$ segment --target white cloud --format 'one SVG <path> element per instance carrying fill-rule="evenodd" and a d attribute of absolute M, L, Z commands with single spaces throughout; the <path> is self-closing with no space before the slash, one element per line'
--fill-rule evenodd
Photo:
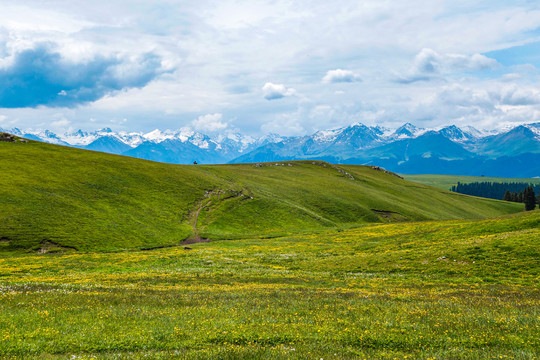
<path fill-rule="evenodd" d="M 397 82 L 408 83 L 412 83 L 418 81 L 423 81 L 432 79 L 444 74 L 467 71 L 480 71 L 494 68 L 499 65 L 496 60 L 492 59 L 480 54 L 467 55 L 459 54 L 441 54 L 431 49 L 423 48 L 416 56 L 412 67 L 405 75 L 398 75 Z"/>
<path fill-rule="evenodd" d="M 510 73 L 502 76 L 501 81 L 512 82 L 522 79 L 522 75 L 517 73 Z"/>
<path fill-rule="evenodd" d="M 128 123 L 128 119 L 126 118 L 116 119 L 118 118 L 114 118 L 109 120 L 110 123 L 115 124 L 121 125 L 126 123 L 127 121 Z"/>
<path fill-rule="evenodd" d="M 457 83 L 442 87 L 433 94 L 416 103 L 408 109 L 401 109 L 400 114 L 401 118 L 408 118 L 413 123 L 428 127 L 441 126 L 451 124 L 455 124 L 459 126 L 472 125 L 478 128 L 492 129 L 504 124 L 518 124 L 538 121 L 540 112 L 540 92 L 533 87 L 513 87 L 502 81 L 492 81 L 487 84 L 477 83 L 466 86 Z"/>
<path fill-rule="evenodd" d="M 341 83 L 345 82 L 346 83 L 362 81 L 361 80 L 360 76 L 349 70 L 335 69 L 337 70 L 331 70 L 326 73 L 322 80 L 323 83 Z"/>
<path fill-rule="evenodd" d="M 62 128 L 66 127 L 72 123 L 68 120 L 69 119 L 63 118 L 56 121 L 53 121 L 51 124 L 52 127 L 57 128 Z"/>
<path fill-rule="evenodd" d="M 306 133 L 306 128 L 302 125 L 297 113 L 286 113 L 280 115 L 268 122 L 264 123 L 261 127 L 262 133 L 275 133 L 280 135 L 291 136 L 300 135 Z"/>
<path fill-rule="evenodd" d="M 414 70 L 420 73 L 446 73 L 454 71 L 468 71 L 483 70 L 493 68 L 497 65 L 497 61 L 480 54 L 467 55 L 459 54 L 441 54 L 431 49 L 424 48 L 420 51 L 415 58 L 414 65 Z"/>
<path fill-rule="evenodd" d="M 468 109 L 481 109 L 485 112 L 490 112 L 499 111 L 502 107 L 515 106 L 529 106 L 540 105 L 540 90 L 530 87 L 519 87 L 502 83 L 491 83 L 488 88 L 474 87 L 468 87 L 456 84 L 444 87 L 433 97 L 431 103 L 425 103 L 432 107 L 441 107 L 443 111 L 449 114 L 458 111 L 462 111 Z"/>
<path fill-rule="evenodd" d="M 196 130 L 203 131 L 214 132 L 218 131 L 223 130 L 230 125 L 222 120 L 223 116 L 219 112 L 214 114 L 209 114 L 200 116 L 196 119 L 192 121 L 192 125 Z"/>
<path fill-rule="evenodd" d="M 533 88 L 526 88 L 514 86 L 510 86 L 502 89 L 497 93 L 493 93 L 493 99 L 503 105 L 517 106 L 540 105 L 540 90 Z"/>
<path fill-rule="evenodd" d="M 267 82 L 262 88 L 264 98 L 267 100 L 274 100 L 293 95 L 296 93 L 296 90 L 292 88 L 288 88 L 282 84 L 275 84 Z"/>

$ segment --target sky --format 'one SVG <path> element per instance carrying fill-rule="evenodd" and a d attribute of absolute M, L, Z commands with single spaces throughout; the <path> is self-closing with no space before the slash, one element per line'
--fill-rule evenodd
<path fill-rule="evenodd" d="M 159 0 L 155 1 L 93 0 L 2 0 L 0 4 L 0 128 L 47 129 L 60 133 L 81 129 L 88 131 L 109 127 L 116 131 L 146 131 L 187 127 L 206 133 L 240 132 L 251 135 L 274 133 L 288 136 L 310 134 L 318 130 L 336 128 L 359 122 L 373 126 L 396 127 L 408 122 L 420 127 L 435 128 L 452 124 L 487 129 L 540 121 L 540 4 L 537 0 L 489 1 L 466 0 L 302 0 L 237 1 L 233 0 Z"/>

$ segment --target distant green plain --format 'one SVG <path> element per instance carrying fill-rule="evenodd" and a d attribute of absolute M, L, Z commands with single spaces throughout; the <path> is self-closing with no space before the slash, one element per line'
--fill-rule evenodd
<path fill-rule="evenodd" d="M 491 177 L 468 176 L 454 175 L 401 175 L 407 180 L 422 184 L 436 187 L 441 189 L 448 190 L 454 185 L 457 185 L 458 182 L 466 184 L 466 183 L 481 182 L 510 183 L 526 183 L 540 185 L 540 178 L 513 178 Z"/>

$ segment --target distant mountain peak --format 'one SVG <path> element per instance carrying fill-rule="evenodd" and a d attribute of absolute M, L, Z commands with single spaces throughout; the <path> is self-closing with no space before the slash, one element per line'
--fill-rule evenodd
<path fill-rule="evenodd" d="M 468 141 L 474 138 L 475 138 L 475 136 L 468 132 L 467 132 L 460 128 L 455 125 L 453 125 L 445 127 L 438 131 L 438 133 L 449 139 L 453 141 L 458 142 Z"/>
<path fill-rule="evenodd" d="M 360 122 L 355 122 L 348 126 L 350 128 L 357 127 L 361 127 L 363 128 L 368 127 L 366 125 Z"/>
<path fill-rule="evenodd" d="M 404 129 L 409 129 L 413 130 L 417 128 L 417 127 L 409 122 L 406 123 L 399 128 L 398 130 L 401 129 L 406 128 Z"/>
<path fill-rule="evenodd" d="M 77 130 L 77 131 L 70 133 L 65 133 L 65 135 L 74 136 L 86 136 L 89 134 L 86 132 L 84 132 L 80 129 Z"/>
<path fill-rule="evenodd" d="M 420 128 L 418 128 L 412 124 L 410 123 L 405 123 L 405 124 L 395 130 L 394 135 L 395 136 L 399 138 L 414 137 L 420 134 L 424 129 Z"/>
<path fill-rule="evenodd" d="M 522 125 L 518 125 L 520 126 L 515 127 L 507 132 L 505 133 L 509 135 L 512 134 L 524 134 L 527 136 L 534 136 L 536 135 L 528 126 Z"/>
<path fill-rule="evenodd" d="M 143 136 L 145 140 L 157 143 L 175 138 L 175 134 L 171 131 L 169 130 L 165 130 L 163 131 L 159 129 L 155 129 L 155 130 L 149 132 L 143 135 Z"/>
<path fill-rule="evenodd" d="M 49 130 L 44 130 L 43 133 L 45 136 L 53 138 L 58 138 L 58 136 L 53 132 Z"/>

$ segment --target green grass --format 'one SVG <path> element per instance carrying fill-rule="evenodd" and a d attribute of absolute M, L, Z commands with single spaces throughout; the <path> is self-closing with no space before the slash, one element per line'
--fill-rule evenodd
<path fill-rule="evenodd" d="M 35 142 L 23 143 L 0 143 L 0 159 L 2 166 L 0 184 L 0 238 L 6 245 L 2 248 L 63 251 L 72 248 L 82 251 L 108 251 L 133 248 L 140 249 L 177 245 L 185 239 L 195 237 L 195 218 L 198 236 L 213 239 L 228 239 L 272 237 L 346 229 L 370 223 L 491 217 L 521 211 L 523 205 L 469 197 L 414 183 L 362 166 L 336 166 L 319 162 L 283 162 L 258 167 L 248 164 L 237 165 L 191 166 L 171 165 Z"/>
<path fill-rule="evenodd" d="M 300 234 L 274 239 L 246 239 L 193 244 L 191 252 L 178 247 L 165 249 L 100 253 L 29 254 L 5 251 L 0 259 L 0 358 L 17 359 L 239 359 L 537 359 L 540 355 L 540 210 L 492 219 L 435 221 L 364 225 L 354 229 L 316 234 Z"/>
<path fill-rule="evenodd" d="M 510 183 L 516 183 L 514 182 L 525 183 L 540 184 L 540 178 L 513 178 L 491 177 L 468 176 L 456 175 L 429 175 L 401 175 L 407 180 L 448 190 L 454 185 L 457 185 L 458 182 L 462 183 L 485 182 Z"/>

